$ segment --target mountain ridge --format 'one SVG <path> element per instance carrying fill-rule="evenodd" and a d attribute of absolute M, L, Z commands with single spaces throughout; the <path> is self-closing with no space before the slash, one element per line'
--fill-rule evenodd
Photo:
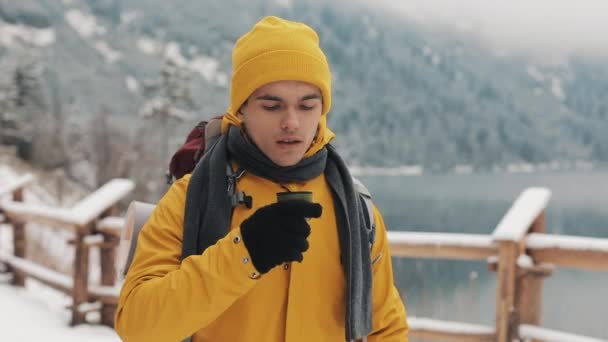
<path fill-rule="evenodd" d="M 334 104 L 329 120 L 338 137 L 336 144 L 354 165 L 421 165 L 428 170 L 449 170 L 466 163 L 482 169 L 513 163 L 546 163 L 558 160 L 608 161 L 608 138 L 604 133 L 608 127 L 608 106 L 602 96 L 608 89 L 608 66 L 587 61 L 583 58 L 571 58 L 566 65 L 551 66 L 539 65 L 524 57 L 501 56 L 485 48 L 477 40 L 455 33 L 438 33 L 361 5 L 346 8 L 317 1 L 308 2 L 227 0 L 220 3 L 181 1 L 173 5 L 159 0 L 65 0 L 60 3 L 50 0 L 10 2 L 5 0 L 0 3 L 0 17 L 5 24 L 30 26 L 39 29 L 54 29 L 54 43 L 36 49 L 49 79 L 54 79 L 65 103 L 71 104 L 73 125 L 83 125 L 85 119 L 102 108 L 109 108 L 113 119 L 120 124 L 135 125 L 142 120 L 137 114 L 148 99 L 144 92 L 145 85 L 160 78 L 164 54 L 190 68 L 195 111 L 192 120 L 179 124 L 173 134 L 176 144 L 197 120 L 223 112 L 227 102 L 231 47 L 236 38 L 263 15 L 272 14 L 308 23 L 316 29 L 332 66 L 334 81 Z M 0 52 L 5 57 L 15 55 L 15 49 L 4 44 Z"/>

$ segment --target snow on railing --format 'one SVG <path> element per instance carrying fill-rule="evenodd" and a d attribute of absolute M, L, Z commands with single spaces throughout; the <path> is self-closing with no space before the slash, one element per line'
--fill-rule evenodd
<path fill-rule="evenodd" d="M 30 174 L 25 174 L 14 179 L 9 182 L 0 181 L 0 198 L 4 196 L 12 193 L 17 190 L 25 187 L 34 181 L 34 176 Z"/>
<path fill-rule="evenodd" d="M 494 241 L 511 241 L 516 242 L 521 241 L 534 221 L 545 209 L 551 196 L 551 190 L 544 188 L 528 188 L 519 196 L 495 229 L 493 235 Z"/>
<path fill-rule="evenodd" d="M 606 342 L 606 340 L 599 339 L 582 336 L 539 327 L 531 325 L 519 325 L 519 332 L 520 338 L 525 341 L 532 340 L 536 340 L 552 342 Z"/>
<path fill-rule="evenodd" d="M 108 216 L 96 222 L 96 231 L 101 233 L 115 237 L 120 238 L 123 233 L 125 229 L 125 225 L 127 221 L 124 217 Z"/>
<path fill-rule="evenodd" d="M 86 224 L 97 217 L 128 194 L 134 189 L 135 185 L 133 181 L 128 179 L 113 179 L 105 184 L 90 195 L 75 205 L 72 209 L 75 216 L 75 220 L 81 224 Z"/>
<path fill-rule="evenodd" d="M 37 204 L 22 202 L 18 202 L 10 200 L 3 200 L 0 204 L 1 209 L 10 217 L 13 217 L 20 221 L 32 221 L 57 226 L 64 226 L 74 228 L 77 224 L 72 213 L 69 209 L 53 207 L 42 204 Z"/>
<path fill-rule="evenodd" d="M 100 231 L 109 233 L 117 235 L 120 235 L 120 232 L 124 229 L 126 220 L 122 217 L 111 216 L 101 219 L 103 220 L 98 221 L 97 226 L 97 230 Z"/>
<path fill-rule="evenodd" d="M 534 260 L 538 263 L 549 263 L 558 265 L 564 267 L 573 267 L 594 270 L 601 270 L 608 271 L 608 239 L 573 236 L 530 233 L 526 240 L 526 247 Z"/>
<path fill-rule="evenodd" d="M 127 179 L 113 179 L 79 202 L 73 208 L 59 208 L 40 204 L 36 204 L 6 200 L 1 202 L 2 209 L 10 216 L 15 216 L 18 218 L 59 226 L 74 228 L 80 227 L 90 223 L 128 194 L 134 187 L 134 182 Z"/>
<path fill-rule="evenodd" d="M 554 235 L 533 233 L 528 236 L 526 243 L 526 248 L 534 250 L 551 249 L 555 249 L 577 251 L 582 251 L 601 252 L 608 253 L 608 239 L 561 235 Z"/>
<path fill-rule="evenodd" d="M 1 261 L 20 271 L 28 274 L 28 276 L 38 280 L 50 286 L 69 295 L 74 289 L 74 280 L 68 275 L 52 270 L 28 260 L 10 255 L 0 255 L 0 261 Z M 113 286 L 105 286 L 97 284 L 89 284 L 88 291 L 91 296 L 98 299 L 103 299 L 104 302 L 116 302 L 120 293 L 122 284 L 120 283 Z"/>
<path fill-rule="evenodd" d="M 497 247 L 490 235 L 468 234 L 442 233 L 418 232 L 394 232 L 388 231 L 388 237 L 392 256 L 407 257 L 422 257 L 452 259 L 472 259 L 483 260 L 497 253 Z"/>
<path fill-rule="evenodd" d="M 28 260 L 10 255 L 0 255 L 0 260 L 25 273 L 29 276 L 48 284 L 55 288 L 67 293 L 73 289 L 73 279 L 69 276 L 52 270 Z"/>
<path fill-rule="evenodd" d="M 408 317 L 407 321 L 410 329 L 410 337 L 437 339 L 444 341 L 493 341 L 495 338 L 495 331 L 493 327 L 473 324 L 438 320 L 426 318 Z"/>
<path fill-rule="evenodd" d="M 94 297 L 100 298 L 104 298 L 104 302 L 113 302 L 117 304 L 120 293 L 122 286 L 122 282 L 114 286 L 92 285 L 89 286 L 88 290 L 90 295 Z"/>

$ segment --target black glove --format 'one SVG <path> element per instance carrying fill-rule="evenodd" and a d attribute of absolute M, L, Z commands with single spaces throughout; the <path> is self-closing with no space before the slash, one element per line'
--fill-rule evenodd
<path fill-rule="evenodd" d="M 262 274 L 267 272 L 274 267 L 286 262 L 303 260 L 303 254 L 309 247 L 307 239 L 310 233 L 310 227 L 305 218 L 317 218 L 321 216 L 322 210 L 321 204 L 298 200 L 287 201 L 274 203 L 259 209 L 241 224 L 241 230 L 243 241 L 250 255 L 255 268 Z"/>

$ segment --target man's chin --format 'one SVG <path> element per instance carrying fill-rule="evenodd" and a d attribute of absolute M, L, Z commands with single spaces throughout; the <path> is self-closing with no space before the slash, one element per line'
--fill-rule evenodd
<path fill-rule="evenodd" d="M 272 159 L 274 163 L 281 167 L 288 167 L 293 166 L 299 163 L 302 159 L 303 157 L 303 153 L 302 155 L 298 157 L 294 156 L 284 157 L 273 159 Z"/>

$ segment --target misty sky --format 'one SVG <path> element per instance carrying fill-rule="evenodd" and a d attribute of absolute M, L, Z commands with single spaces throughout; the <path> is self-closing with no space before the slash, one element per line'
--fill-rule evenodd
<path fill-rule="evenodd" d="M 410 19 L 437 28 L 455 29 L 479 35 L 496 49 L 511 53 L 523 53 L 552 58 L 556 60 L 572 54 L 608 58 L 608 0 L 376 0 L 398 10 Z"/>

